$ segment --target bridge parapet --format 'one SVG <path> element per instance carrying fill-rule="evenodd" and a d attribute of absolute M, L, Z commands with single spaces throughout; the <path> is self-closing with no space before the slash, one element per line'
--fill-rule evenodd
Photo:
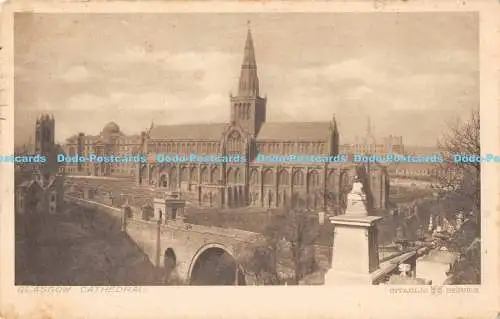
<path fill-rule="evenodd" d="M 245 231 L 236 229 L 231 229 L 223 228 L 212 226 L 207 226 L 192 224 L 171 223 L 163 226 L 165 228 L 173 230 L 202 234 L 209 234 L 214 236 L 225 237 L 238 240 L 245 241 L 253 242 L 256 237 L 261 237 L 262 235 L 252 232 Z"/>
<path fill-rule="evenodd" d="M 82 205 L 87 207 L 96 208 L 102 209 L 112 214 L 117 217 L 121 218 L 122 214 L 122 210 L 118 208 L 110 206 L 97 202 L 89 200 L 83 199 L 68 195 L 65 195 L 65 200 L 71 202 Z"/>
<path fill-rule="evenodd" d="M 262 235 L 257 233 L 235 229 L 230 229 L 212 226 L 207 226 L 172 222 L 173 223 L 163 224 L 159 227 L 163 231 L 173 231 L 185 233 L 193 233 L 210 235 L 239 240 L 245 242 L 254 242 L 256 238 L 262 237 Z M 117 217 L 123 218 L 123 210 L 115 207 L 110 206 L 97 202 L 66 195 L 66 200 L 89 207 L 103 209 Z M 137 218 L 139 214 L 134 214 L 132 218 L 127 219 L 127 224 L 150 229 L 156 227 L 157 223 L 156 221 L 147 221 Z"/>

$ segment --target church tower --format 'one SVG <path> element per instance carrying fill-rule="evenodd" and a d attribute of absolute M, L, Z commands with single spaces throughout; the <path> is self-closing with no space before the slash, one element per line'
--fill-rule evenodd
<path fill-rule="evenodd" d="M 56 163 L 55 128 L 55 123 L 53 115 L 43 114 L 36 120 L 35 135 L 35 154 L 43 156 L 46 158 L 46 162 L 35 165 L 34 176 L 42 185 L 47 185 L 53 176 L 58 173 L 58 167 Z"/>
<path fill-rule="evenodd" d="M 53 116 L 47 114 L 43 114 L 36 120 L 35 143 L 35 153 L 41 155 L 48 156 L 52 151 L 54 147 L 55 124 Z"/>
<path fill-rule="evenodd" d="M 259 81 L 257 71 L 257 67 L 252 36 L 250 28 L 249 27 L 247 34 L 242 65 L 241 69 L 237 96 L 231 96 L 231 122 L 237 123 L 253 136 L 257 135 L 262 125 L 266 119 L 266 98 L 259 97 Z"/>

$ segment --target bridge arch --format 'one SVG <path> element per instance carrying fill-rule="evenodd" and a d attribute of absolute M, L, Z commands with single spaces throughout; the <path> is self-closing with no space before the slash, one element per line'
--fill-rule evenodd
<path fill-rule="evenodd" d="M 192 259 L 189 267 L 188 276 L 189 285 L 246 285 L 246 281 L 243 270 L 237 263 L 233 253 L 231 249 L 222 244 L 216 243 L 210 243 L 204 245 L 198 249 Z"/>

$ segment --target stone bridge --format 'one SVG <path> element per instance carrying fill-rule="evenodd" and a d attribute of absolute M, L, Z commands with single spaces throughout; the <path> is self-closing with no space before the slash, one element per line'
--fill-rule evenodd
<path fill-rule="evenodd" d="M 156 266 L 163 283 L 172 278 L 178 278 L 181 282 L 193 285 L 242 285 L 251 284 L 253 280 L 249 277 L 237 263 L 238 258 L 245 248 L 256 242 L 261 235 L 256 233 L 233 229 L 210 227 L 184 223 L 180 220 L 170 221 L 166 224 L 160 224 L 155 221 L 148 221 L 130 218 L 123 222 L 124 212 L 120 209 L 96 202 L 67 195 L 65 201 L 82 207 L 93 208 L 106 213 L 122 223 L 122 229 L 129 237 L 148 257 L 152 264 Z"/>
<path fill-rule="evenodd" d="M 127 207 L 121 209 L 93 201 L 66 195 L 64 200 L 77 206 L 91 208 L 112 217 L 122 225 L 122 229 L 135 244 L 148 258 L 158 271 L 158 283 L 167 283 L 197 285 L 247 285 L 255 283 L 255 278 L 247 272 L 243 268 L 238 262 L 245 251 L 260 239 L 262 235 L 255 233 L 239 230 L 205 226 L 185 223 L 181 220 L 168 220 L 166 224 L 134 218 L 134 214 L 124 219 L 128 214 Z M 338 238 L 334 241 L 334 264 L 330 270 L 336 271 L 342 268 L 340 264 L 360 265 L 371 260 L 373 255 L 380 255 L 379 247 L 371 240 L 365 240 L 375 237 L 368 235 L 359 222 L 352 225 L 345 225 L 351 234 L 348 241 Z M 415 249 L 381 260 L 375 258 L 377 264 L 367 266 L 365 270 L 358 269 L 365 284 L 380 284 L 388 281 L 391 276 L 397 273 L 399 264 L 411 264 L 413 277 L 416 272 L 416 259 L 423 254 L 425 250 Z M 337 224 L 335 233 L 338 237 L 342 230 Z M 353 246 L 359 247 L 354 251 L 352 248 L 354 239 L 361 241 Z M 351 275 L 340 274 L 344 277 L 350 280 Z M 353 230 L 360 235 L 353 237 Z M 345 219 L 347 216 L 339 216 L 335 218 Z M 341 283 L 335 280 L 336 285 Z"/>

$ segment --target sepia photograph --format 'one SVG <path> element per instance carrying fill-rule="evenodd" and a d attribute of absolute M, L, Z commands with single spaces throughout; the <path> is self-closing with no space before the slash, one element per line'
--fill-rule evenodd
<path fill-rule="evenodd" d="M 497 110 L 486 113 L 484 103 L 492 104 L 494 91 L 483 89 L 493 73 L 484 73 L 485 21 L 478 10 L 385 10 L 357 11 L 271 9 L 244 4 L 199 10 L 171 4 L 162 10 L 98 10 L 98 5 L 80 10 L 13 10 L 3 25 L 2 54 L 7 65 L 2 67 L 8 79 L 6 111 L 0 114 L 2 129 L 2 237 L 10 241 L 2 249 L 12 249 L 12 291 L 20 298 L 65 294 L 97 301 L 102 310 L 122 297 L 123 309 L 150 308 L 165 297 L 176 312 L 181 299 L 193 294 L 192 299 L 210 306 L 209 295 L 221 303 L 251 299 L 236 296 L 281 288 L 265 298 L 280 295 L 296 308 L 314 303 L 317 311 L 332 299 L 339 308 L 343 299 L 356 294 L 343 311 L 354 310 L 357 289 L 371 289 L 387 303 L 410 297 L 420 304 L 457 303 L 460 298 L 485 303 L 497 295 L 497 256 L 487 256 L 496 224 L 498 183 L 499 145 L 491 146 L 498 139 Z M 201 286 L 217 286 L 233 296 L 217 298 L 208 291 L 194 295 Z M 324 287 L 336 291 L 311 301 L 304 296 Z M 118 310 L 109 310 L 106 317 L 118 316 Z M 68 305 L 72 315 L 80 308 Z M 146 316 L 168 314 L 162 310 Z M 366 301 L 375 308 L 376 300 Z"/>
<path fill-rule="evenodd" d="M 455 155 L 472 156 L 480 154 L 478 16 L 472 13 L 344 14 L 66 14 L 62 15 L 18 13 L 15 18 L 15 154 L 26 156 L 15 163 L 16 285 L 233 285 L 442 284 L 480 284 L 480 163 L 456 163 Z M 283 31 L 296 26 L 293 38 L 283 37 Z"/>

